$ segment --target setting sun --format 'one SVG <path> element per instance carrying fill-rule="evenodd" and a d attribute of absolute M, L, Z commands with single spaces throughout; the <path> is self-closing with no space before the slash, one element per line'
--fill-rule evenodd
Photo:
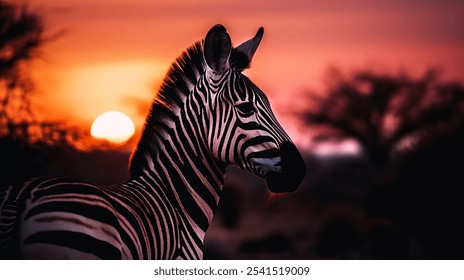
<path fill-rule="evenodd" d="M 112 112 L 107 112 L 100 115 L 95 119 L 91 127 L 91 135 L 96 139 L 102 140 L 106 140 L 112 143 L 117 144 L 121 144 L 129 140 L 133 135 L 135 131 L 134 125 L 131 119 L 126 115 L 120 112 L 110 111 Z"/>

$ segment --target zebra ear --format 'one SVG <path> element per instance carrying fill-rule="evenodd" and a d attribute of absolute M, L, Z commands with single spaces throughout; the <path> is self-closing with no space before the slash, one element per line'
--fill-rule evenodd
<path fill-rule="evenodd" d="M 248 40 L 237 47 L 235 49 L 242 53 L 247 57 L 249 61 L 247 62 L 251 62 L 253 56 L 260 43 L 264 33 L 264 28 L 260 27 L 254 37 Z"/>
<path fill-rule="evenodd" d="M 218 72 L 222 72 L 226 70 L 230 67 L 228 62 L 232 47 L 231 39 L 224 26 L 217 24 L 210 29 L 205 38 L 204 43 L 204 54 L 205 60 L 208 66 L 213 70 Z"/>

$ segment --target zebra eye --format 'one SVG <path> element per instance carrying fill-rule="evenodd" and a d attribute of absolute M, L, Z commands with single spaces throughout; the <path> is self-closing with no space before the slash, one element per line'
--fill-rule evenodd
<path fill-rule="evenodd" d="M 256 112 L 256 108 L 253 102 L 242 102 L 244 103 L 237 104 L 235 105 L 239 112 L 240 113 L 245 116 L 248 117 L 255 113 Z"/>

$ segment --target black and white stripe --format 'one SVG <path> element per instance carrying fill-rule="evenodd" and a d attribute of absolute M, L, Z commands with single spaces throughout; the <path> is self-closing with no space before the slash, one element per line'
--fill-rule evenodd
<path fill-rule="evenodd" d="M 115 259 L 199 259 L 203 256 L 203 240 L 219 200 L 226 167 L 232 164 L 266 179 L 271 192 L 295 191 L 305 175 L 306 169 L 301 156 L 273 115 L 268 99 L 261 90 L 241 73 L 248 66 L 263 34 L 263 28 L 254 37 L 234 49 L 224 27 L 218 24 L 210 30 L 202 43 L 197 43 L 185 51 L 172 65 L 153 103 L 140 140 L 131 160 L 130 168 L 131 179 L 117 186 L 103 187 L 63 178 L 43 178 L 30 181 L 20 188 L 8 188 L 1 197 L 0 252 L 6 257 L 30 258 Z"/>

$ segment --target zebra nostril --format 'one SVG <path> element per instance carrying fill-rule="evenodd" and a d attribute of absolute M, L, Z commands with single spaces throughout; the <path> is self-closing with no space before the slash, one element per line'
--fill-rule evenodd
<path fill-rule="evenodd" d="M 296 146 L 290 142 L 284 142 L 280 145 L 281 161 L 281 172 L 269 172 L 266 177 L 269 189 L 273 192 L 291 192 L 296 190 L 299 186 L 303 180 L 306 175 L 306 166 L 304 161 Z"/>

